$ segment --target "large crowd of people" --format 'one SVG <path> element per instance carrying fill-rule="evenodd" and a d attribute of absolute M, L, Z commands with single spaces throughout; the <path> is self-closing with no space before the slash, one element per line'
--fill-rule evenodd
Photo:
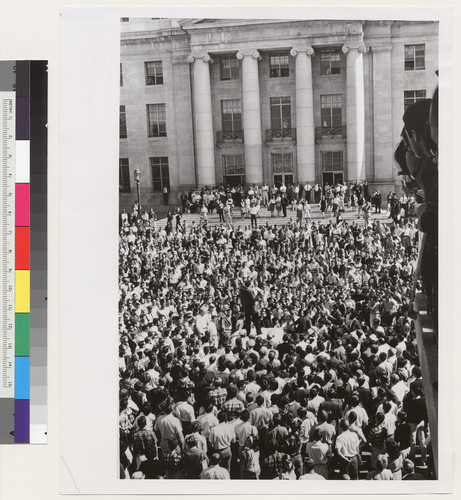
<path fill-rule="evenodd" d="M 182 478 L 275 478 L 298 479 L 327 478 L 339 469 L 342 477 L 359 478 L 364 449 L 371 452 L 370 470 L 375 470 L 378 454 L 385 455 L 387 447 L 397 445 L 401 458 L 391 464 L 396 479 L 402 476 L 404 461 L 414 460 L 416 443 L 425 461 L 427 422 L 412 321 L 408 314 L 408 303 L 417 256 L 415 223 L 406 219 L 391 227 L 377 221 L 367 226 L 345 223 L 291 222 L 279 228 L 269 224 L 254 230 L 247 226 L 205 225 L 193 224 L 187 229 L 143 228 L 142 219 L 120 235 L 120 401 L 121 465 L 123 476 Z"/>
<path fill-rule="evenodd" d="M 395 221 L 413 214 L 416 204 L 415 198 L 411 192 L 402 192 L 400 196 L 393 192 L 388 192 L 385 200 L 379 188 L 370 189 L 367 182 L 362 183 L 354 183 L 338 182 L 332 185 L 327 182 L 322 186 L 318 182 L 313 186 L 309 183 L 293 183 L 287 186 L 283 183 L 275 184 L 270 187 L 265 183 L 261 185 L 252 184 L 248 189 L 241 185 L 226 188 L 222 185 L 218 187 L 206 187 L 181 193 L 179 200 L 181 213 L 190 213 L 209 214 L 215 212 L 219 215 L 220 221 L 225 222 L 241 218 L 250 217 L 253 206 L 259 208 L 264 207 L 269 210 L 271 217 L 281 216 L 286 218 L 288 207 L 308 212 L 312 206 L 318 206 L 324 217 L 327 212 L 336 216 L 347 210 L 356 211 L 358 216 L 373 212 L 380 213 L 383 209 Z"/>
<path fill-rule="evenodd" d="M 171 217 L 166 225 L 157 225 L 148 214 L 122 215 L 119 270 L 120 477 L 135 479 L 250 479 L 317 480 L 335 479 L 402 480 L 430 479 L 434 477 L 427 412 L 410 305 L 417 268 L 421 215 L 410 209 L 411 196 L 422 196 L 430 211 L 435 209 L 434 193 L 417 193 L 409 187 L 407 198 L 398 201 L 399 211 L 389 224 L 366 218 L 364 223 L 340 220 L 341 202 L 352 208 L 357 189 L 330 188 L 334 197 L 328 209 L 337 216 L 326 222 L 298 217 L 280 226 L 235 220 L 212 225 L 195 221 L 187 227 Z M 257 193 L 250 187 L 241 199 L 269 206 L 274 195 L 269 188 Z M 239 207 L 233 193 L 218 193 L 218 203 Z M 309 204 L 311 200 L 298 191 L 288 204 Z M 192 210 L 187 194 L 180 210 Z M 431 211 L 423 229 L 431 231 Z M 205 205 L 203 193 L 197 207 Z M 435 241 L 431 232 L 425 243 Z M 287 193 L 274 193 L 282 199 Z"/>

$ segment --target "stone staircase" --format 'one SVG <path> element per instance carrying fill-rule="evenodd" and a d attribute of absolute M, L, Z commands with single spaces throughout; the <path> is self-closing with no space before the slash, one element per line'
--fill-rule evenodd
<path fill-rule="evenodd" d="M 267 224 L 279 226 L 286 225 L 289 221 L 296 222 L 297 219 L 296 212 L 292 210 L 290 205 L 287 210 L 287 217 L 278 216 L 272 217 L 270 212 L 267 208 L 261 207 L 258 219 L 258 226 Z M 327 223 L 331 220 L 336 221 L 330 212 L 325 213 L 324 218 L 318 206 L 312 204 L 311 209 L 311 219 L 321 223 Z M 357 210 L 347 209 L 342 215 L 342 219 L 350 222 L 354 221 L 362 225 L 364 224 L 363 217 L 357 218 Z M 240 213 L 240 209 L 234 209 L 233 226 L 251 226 L 250 218 L 241 218 Z M 193 222 L 200 224 L 200 215 L 196 213 L 183 215 L 183 223 L 189 226 Z M 380 214 L 371 213 L 370 220 L 374 220 L 378 219 L 384 223 L 389 223 L 391 220 L 385 211 Z M 217 212 L 207 215 L 207 223 L 212 226 L 220 223 Z M 159 222 L 159 227 L 166 225 L 166 216 L 168 212 L 167 210 L 162 218 L 158 212 L 156 211 Z M 303 223 L 307 220 L 304 216 Z"/>

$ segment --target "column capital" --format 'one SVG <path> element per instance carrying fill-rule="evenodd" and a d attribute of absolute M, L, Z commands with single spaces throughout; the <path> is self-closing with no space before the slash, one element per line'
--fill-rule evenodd
<path fill-rule="evenodd" d="M 392 45 L 390 44 L 378 44 L 370 47 L 370 50 L 373 52 L 377 53 L 388 52 L 392 51 Z"/>
<path fill-rule="evenodd" d="M 297 53 L 304 53 L 309 56 L 314 56 L 315 54 L 315 52 L 312 46 L 310 46 L 300 49 L 293 47 L 290 51 L 290 55 L 294 57 L 295 57 L 299 54 Z"/>
<path fill-rule="evenodd" d="M 196 54 L 191 54 L 187 57 L 187 61 L 188 63 L 192 63 L 196 60 L 201 59 L 205 62 L 213 63 L 214 62 L 210 55 L 206 53 L 198 54 L 200 53 L 194 53 Z"/>
<path fill-rule="evenodd" d="M 238 51 L 236 55 L 237 59 L 241 60 L 245 57 L 250 57 L 250 56 L 254 59 L 260 60 L 261 56 L 258 50 L 254 49 L 256 50 L 244 50 Z"/>
<path fill-rule="evenodd" d="M 351 42 L 347 42 L 343 45 L 342 50 L 343 53 L 347 55 L 350 50 L 357 50 L 362 54 L 366 53 L 367 49 L 364 43 L 362 42 L 357 42 L 353 41 Z"/>

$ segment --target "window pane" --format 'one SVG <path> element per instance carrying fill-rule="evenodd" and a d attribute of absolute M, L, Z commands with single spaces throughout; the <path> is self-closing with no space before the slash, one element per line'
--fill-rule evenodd
<path fill-rule="evenodd" d="M 425 46 L 424 44 L 420 44 L 415 46 L 415 53 L 416 57 L 420 56 L 424 57 L 425 53 Z"/>
<path fill-rule="evenodd" d="M 332 50 L 328 51 L 322 51 L 320 54 L 320 71 L 322 75 L 340 74 L 340 55 L 338 50 Z"/>
<path fill-rule="evenodd" d="M 166 115 L 165 104 L 151 104 L 147 106 L 148 132 L 148 137 L 153 137 L 166 136 Z"/>
<path fill-rule="evenodd" d="M 425 60 L 424 55 L 422 56 L 417 56 L 415 60 L 415 69 L 424 69 L 425 67 Z"/>
<path fill-rule="evenodd" d="M 222 113 L 223 131 L 227 132 L 238 131 L 242 131 L 241 106 L 241 101 L 238 99 L 231 100 L 222 100 Z"/>
<path fill-rule="evenodd" d="M 146 81 L 146 85 L 159 85 L 163 84 L 163 68 L 162 61 L 153 61 L 151 62 L 146 62 L 145 65 Z"/>
<path fill-rule="evenodd" d="M 420 44 L 416 45 L 405 45 L 405 70 L 416 70 L 425 68 L 425 44 Z"/>
<path fill-rule="evenodd" d="M 238 79 L 239 77 L 239 62 L 234 55 L 230 55 L 226 56 L 222 56 L 220 59 L 221 73 L 221 80 L 225 80 Z"/>
<path fill-rule="evenodd" d="M 152 180 L 153 190 L 158 192 L 163 190 L 165 186 L 169 187 L 169 176 L 168 157 L 154 157 L 150 158 L 150 162 L 152 171 Z"/>
<path fill-rule="evenodd" d="M 272 54 L 269 59 L 270 63 L 270 77 L 289 77 L 289 58 L 288 54 Z"/>
<path fill-rule="evenodd" d="M 234 174 L 243 175 L 244 173 L 244 168 L 243 155 L 223 155 L 223 167 L 225 175 L 236 175 Z"/>
<path fill-rule="evenodd" d="M 333 95 L 321 95 L 321 117 L 322 127 L 338 127 L 342 126 L 342 98 L 341 94 L 337 94 Z"/>
<path fill-rule="evenodd" d="M 130 181 L 129 162 L 128 158 L 119 158 L 119 183 L 120 189 L 124 192 L 130 192 Z"/>
<path fill-rule="evenodd" d="M 124 105 L 121 105 L 120 108 L 120 117 L 119 115 L 120 121 L 119 131 L 120 133 L 120 138 L 127 138 L 127 137 L 126 114 Z"/>
<path fill-rule="evenodd" d="M 277 173 L 280 172 L 292 172 L 293 168 L 293 155 L 290 153 L 281 153 L 277 154 L 272 154 L 272 158 L 273 172 Z"/>
<path fill-rule="evenodd" d="M 290 97 L 276 97 L 271 99 L 271 124 L 272 130 L 291 129 L 291 101 Z"/>
<path fill-rule="evenodd" d="M 329 95 L 321 95 L 321 106 L 322 108 L 326 108 L 331 106 L 331 96 Z"/>
<path fill-rule="evenodd" d="M 324 171 L 341 171 L 343 168 L 343 151 L 330 151 L 328 152 L 322 152 L 322 166 Z"/>

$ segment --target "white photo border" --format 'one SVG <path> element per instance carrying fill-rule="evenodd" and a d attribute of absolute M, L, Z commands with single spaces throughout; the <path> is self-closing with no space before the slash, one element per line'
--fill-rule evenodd
<path fill-rule="evenodd" d="M 386 8 L 362 7 L 297 7 L 275 8 L 161 7 L 113 8 L 61 7 L 60 106 L 60 341 L 60 469 L 61 493 L 116 494 L 345 494 L 450 493 L 452 486 L 452 304 L 452 131 L 451 120 L 452 98 L 452 13 L 450 8 L 408 7 L 391 6 Z M 439 321 L 439 479 L 435 481 L 387 482 L 385 490 L 374 481 L 346 481 L 311 482 L 308 488 L 301 481 L 279 482 L 234 480 L 225 482 L 180 480 L 158 481 L 131 481 L 119 479 L 118 394 L 118 208 L 119 204 L 118 171 L 119 144 L 118 135 L 120 32 L 120 17 L 300 19 L 422 20 L 439 21 L 440 125 L 439 162 L 444 175 L 439 178 L 440 220 L 440 254 L 439 287 L 441 291 Z"/>

